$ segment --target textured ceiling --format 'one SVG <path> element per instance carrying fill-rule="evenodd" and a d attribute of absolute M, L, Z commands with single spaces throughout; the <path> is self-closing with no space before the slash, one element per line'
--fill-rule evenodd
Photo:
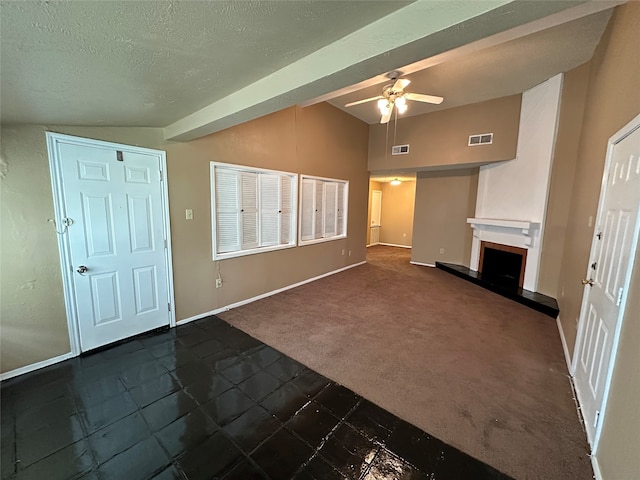
<path fill-rule="evenodd" d="M 68 1 L 44 2 L 3 0 L 0 4 L 0 57 L 2 78 L 1 93 L 3 123 L 48 123 L 90 125 L 164 126 L 249 84 L 379 18 L 410 3 L 399 1 L 201 1 Z"/>
<path fill-rule="evenodd" d="M 523 92 L 559 73 L 567 71 L 589 60 L 607 24 L 611 11 L 607 10 L 501 44 L 468 54 L 404 76 L 412 81 L 405 91 L 442 96 L 446 99 L 441 105 L 434 105 L 416 102 L 408 102 L 408 111 L 402 116 L 412 116 L 483 101 Z M 380 95 L 383 86 L 389 82 L 385 82 L 328 100 L 331 104 L 370 124 L 379 123 L 380 117 L 375 102 L 344 108 L 347 103 Z"/>
<path fill-rule="evenodd" d="M 324 1 L 245 0 L 241 1 L 22 1 L 0 0 L 0 94 L 2 123 L 163 127 L 166 139 L 190 140 L 289 106 L 329 99 L 336 105 L 380 93 L 382 73 L 403 67 L 413 82 L 408 90 L 445 96 L 441 109 L 519 92 L 589 59 L 607 21 L 609 13 L 591 15 L 621 2 L 613 0 L 516 1 L 512 0 Z M 372 124 L 378 121 L 373 104 L 345 110 Z M 434 110 L 421 110 L 413 103 L 408 113 L 413 115 Z M 348 88 L 352 93 L 340 99 Z M 366 84 L 368 89 L 353 93 Z"/>

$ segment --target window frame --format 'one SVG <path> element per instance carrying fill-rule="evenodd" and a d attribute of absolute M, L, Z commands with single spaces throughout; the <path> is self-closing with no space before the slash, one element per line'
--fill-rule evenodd
<path fill-rule="evenodd" d="M 296 173 L 229 163 L 210 161 L 211 226 L 212 236 L 212 260 L 216 261 L 296 247 L 297 243 L 298 195 L 298 174 Z M 258 246 L 242 249 L 242 242 L 240 238 L 240 250 L 218 253 L 218 234 L 216 180 L 216 169 L 232 170 L 239 174 L 257 174 L 257 201 L 258 221 L 257 226 Z M 289 243 L 265 246 L 260 246 L 262 233 L 261 222 L 261 215 L 262 211 L 260 198 L 261 194 L 260 174 L 280 175 L 289 177 L 291 182 L 291 199 Z M 242 199 L 241 190 L 238 191 L 237 205 L 241 205 Z M 282 207 L 282 190 L 280 185 L 278 201 Z M 239 223 L 239 231 L 243 225 Z M 241 185 L 237 185 L 240 190 Z"/>
<path fill-rule="evenodd" d="M 304 174 L 300 174 L 299 188 L 298 229 L 298 246 L 303 246 L 343 239 L 347 238 L 349 185 L 349 181 L 347 180 L 316 176 Z M 303 219 L 304 207 L 303 200 L 304 180 L 310 180 L 338 184 L 336 191 L 336 208 L 335 212 L 336 234 L 329 237 L 302 239 Z M 338 212 L 339 208 L 340 185 L 342 185 L 342 193 L 343 197 L 342 208 L 342 214 L 343 232 L 339 234 L 340 228 L 338 224 L 339 220 Z M 326 189 L 326 185 L 323 185 L 323 200 L 322 209 L 323 229 L 324 231 L 324 224 L 327 214 L 325 211 L 326 203 L 325 199 Z M 316 219 L 314 214 L 311 224 L 314 226 L 314 235 L 315 233 Z M 314 191 L 317 195 L 317 185 L 314 185 Z M 314 206 L 317 199 L 314 194 Z"/>

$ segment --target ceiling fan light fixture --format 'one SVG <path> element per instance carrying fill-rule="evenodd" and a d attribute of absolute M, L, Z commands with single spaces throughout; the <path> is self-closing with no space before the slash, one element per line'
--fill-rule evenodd
<path fill-rule="evenodd" d="M 398 112 L 399 113 L 401 114 L 407 111 L 407 107 L 406 103 L 400 104 L 397 102 L 396 101 L 396 105 Z"/>
<path fill-rule="evenodd" d="M 397 178 L 396 178 L 389 183 L 393 186 L 401 185 L 399 184 L 403 183 Z"/>
<path fill-rule="evenodd" d="M 390 108 L 392 108 L 392 104 L 386 99 L 380 99 L 377 104 L 380 112 L 383 116 L 389 113 Z"/>

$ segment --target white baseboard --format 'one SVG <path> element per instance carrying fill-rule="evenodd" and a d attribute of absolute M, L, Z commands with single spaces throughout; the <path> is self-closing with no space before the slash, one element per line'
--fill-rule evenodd
<path fill-rule="evenodd" d="M 6 372 L 0 374 L 0 381 L 2 381 L 21 375 L 55 364 L 74 357 L 73 353 L 70 352 L 65 354 L 58 356 L 39 362 L 22 367 Z"/>
<path fill-rule="evenodd" d="M 207 312 L 203 313 L 178 321 L 177 324 L 183 324 L 203 318 L 221 313 L 268 297 L 297 287 L 349 269 L 365 264 L 366 260 L 361 262 L 357 263 L 314 277 L 274 290 L 238 302 Z"/>
<path fill-rule="evenodd" d="M 411 249 L 413 247 L 410 245 L 402 245 L 398 244 L 384 243 L 381 242 L 377 244 L 379 245 L 388 246 L 394 247 L 405 248 Z"/>
<path fill-rule="evenodd" d="M 566 340 L 560 319 L 559 314 L 556 319 L 558 331 L 559 331 L 561 341 L 565 358 L 567 365 L 568 371 L 571 376 L 573 376 L 572 360 L 571 358 Z"/>
<path fill-rule="evenodd" d="M 603 478 L 599 465 L 597 458 L 594 454 L 590 457 L 591 459 L 592 466 L 594 473 L 594 479 L 597 480 L 603 480 Z"/>
<path fill-rule="evenodd" d="M 349 269 L 366 263 L 366 261 L 362 261 L 312 278 L 250 298 L 207 312 L 196 315 L 176 322 L 178 324 L 183 324 L 213 315 L 216 315 L 223 312 L 276 294 L 320 279 Z M 0 381 L 2 381 L 40 369 L 63 361 L 77 356 L 70 352 L 65 354 L 9 371 L 0 374 Z"/>
<path fill-rule="evenodd" d="M 372 243 L 374 244 L 370 244 L 366 245 L 367 249 L 369 247 L 375 246 L 380 244 L 378 243 Z"/>
<path fill-rule="evenodd" d="M 435 268 L 436 266 L 435 264 L 431 264 L 418 262 L 410 261 L 410 264 L 421 266 L 423 266 Z"/>

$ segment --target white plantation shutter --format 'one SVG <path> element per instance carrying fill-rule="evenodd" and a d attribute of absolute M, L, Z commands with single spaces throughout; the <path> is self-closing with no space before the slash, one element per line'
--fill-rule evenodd
<path fill-rule="evenodd" d="M 324 221 L 324 182 L 320 181 L 315 181 L 315 197 L 314 201 L 315 211 L 314 238 L 322 238 L 323 236 L 324 229 L 323 225 Z"/>
<path fill-rule="evenodd" d="M 336 220 L 337 226 L 336 231 L 336 235 L 340 236 L 345 234 L 346 229 L 345 222 L 346 220 L 344 215 L 345 203 L 345 183 L 338 183 L 337 192 L 337 205 Z"/>
<path fill-rule="evenodd" d="M 215 175 L 216 219 L 217 252 L 221 253 L 238 250 L 240 247 L 239 223 L 240 225 L 238 198 L 238 177 L 237 172 L 223 169 L 217 169 Z"/>
<path fill-rule="evenodd" d="M 344 181 L 302 176 L 301 183 L 300 243 L 312 243 L 344 237 L 346 233 L 346 222 L 347 192 L 348 182 Z"/>
<path fill-rule="evenodd" d="M 240 195 L 241 203 L 241 249 L 255 248 L 259 245 L 258 240 L 258 175 L 253 173 L 240 172 L 241 197 Z"/>
<path fill-rule="evenodd" d="M 259 174 L 260 184 L 260 246 L 269 246 L 279 244 L 279 216 L 280 204 L 279 191 L 280 175 L 274 174 Z"/>
<path fill-rule="evenodd" d="M 281 201 L 280 210 L 280 244 L 287 244 L 291 242 L 292 236 L 292 222 L 293 204 L 294 198 L 292 181 L 291 177 L 282 174 L 280 177 L 281 184 L 280 197 Z"/>
<path fill-rule="evenodd" d="M 303 179 L 301 187 L 301 240 L 309 240 L 314 238 L 315 212 L 314 200 L 315 196 L 315 180 L 309 179 Z"/>
<path fill-rule="evenodd" d="M 338 184 L 334 182 L 324 182 L 324 228 L 323 237 L 331 237 L 336 236 L 337 203 L 337 196 Z"/>
<path fill-rule="evenodd" d="M 211 162 L 212 195 L 213 255 L 214 260 L 259 252 L 264 249 L 272 250 L 295 245 L 296 216 L 297 206 L 297 175 L 289 173 Z"/>

